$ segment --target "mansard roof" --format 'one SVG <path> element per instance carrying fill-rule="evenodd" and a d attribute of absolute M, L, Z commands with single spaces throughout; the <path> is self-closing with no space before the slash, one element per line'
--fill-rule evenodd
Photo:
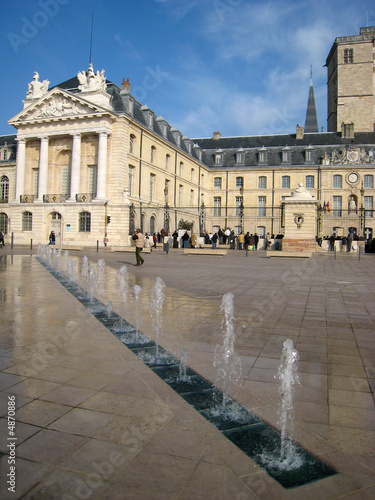
<path fill-rule="evenodd" d="M 289 168 L 293 166 L 302 166 L 306 164 L 305 157 L 305 149 L 313 149 L 313 164 L 321 164 L 321 157 L 326 153 L 331 154 L 334 149 L 342 150 L 344 146 L 348 147 L 363 146 L 373 147 L 375 143 L 375 132 L 368 132 L 356 133 L 353 138 L 343 138 L 339 132 L 329 132 L 327 133 L 304 134 L 302 139 L 297 139 L 295 134 L 289 134 L 258 136 L 222 137 L 218 139 L 208 138 L 197 138 L 193 139 L 203 150 L 204 161 L 209 167 L 218 168 L 214 161 L 215 152 L 220 148 L 224 151 L 223 167 L 249 168 L 262 166 L 259 162 L 259 150 L 267 150 L 268 154 L 267 165 Z M 239 148 L 243 148 L 245 152 L 245 161 L 244 166 L 236 164 L 236 154 Z M 287 163 L 282 162 L 282 151 L 287 146 L 291 148 L 291 161 Z M 311 161 L 307 164 L 311 167 Z"/>
<path fill-rule="evenodd" d="M 12 134 L 10 135 L 6 135 L 0 136 L 0 150 L 6 143 L 7 149 L 11 151 L 11 153 L 8 159 L 6 160 L 1 160 L 1 157 L 0 159 L 1 163 L 15 162 L 16 160 L 16 156 L 17 146 L 16 139 L 17 135 L 16 134 Z"/>

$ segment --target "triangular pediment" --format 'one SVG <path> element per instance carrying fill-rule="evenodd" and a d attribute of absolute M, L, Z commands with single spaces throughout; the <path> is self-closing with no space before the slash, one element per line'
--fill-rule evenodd
<path fill-rule="evenodd" d="M 54 88 L 42 97 L 23 109 L 23 110 L 7 122 L 15 126 L 21 123 L 31 123 L 51 121 L 55 121 L 61 119 L 70 119 L 81 118 L 84 116 L 113 115 L 114 113 L 107 109 L 89 102 L 84 99 L 59 88 Z"/>

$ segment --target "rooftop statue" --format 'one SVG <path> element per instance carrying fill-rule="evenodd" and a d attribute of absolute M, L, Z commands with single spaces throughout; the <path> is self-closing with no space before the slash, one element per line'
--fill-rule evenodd
<path fill-rule="evenodd" d="M 37 71 L 34 71 L 33 81 L 28 84 L 28 90 L 26 95 L 26 99 L 33 99 L 41 97 L 48 92 L 48 87 L 50 82 L 47 79 L 42 82 L 39 81 L 39 75 Z"/>
<path fill-rule="evenodd" d="M 101 72 L 97 71 L 95 75 L 92 63 L 90 63 L 87 72 L 82 71 L 77 73 L 77 77 L 80 84 L 78 88 L 83 92 L 93 91 L 100 90 L 106 90 L 106 79 L 104 75 L 105 71 L 104 68 Z"/>

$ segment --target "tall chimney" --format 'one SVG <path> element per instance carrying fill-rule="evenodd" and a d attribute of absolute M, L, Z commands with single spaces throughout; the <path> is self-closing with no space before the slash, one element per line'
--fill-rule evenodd
<path fill-rule="evenodd" d="M 215 139 L 216 140 L 221 138 L 221 133 L 218 131 L 214 131 L 213 135 L 213 139 Z"/>

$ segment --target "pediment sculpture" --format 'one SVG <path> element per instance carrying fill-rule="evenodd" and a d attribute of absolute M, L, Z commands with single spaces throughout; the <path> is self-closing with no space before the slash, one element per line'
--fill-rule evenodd
<path fill-rule="evenodd" d="M 28 90 L 26 95 L 26 99 L 33 99 L 42 97 L 42 96 L 48 92 L 48 87 L 50 82 L 47 79 L 42 82 L 39 81 L 39 75 L 37 71 L 34 72 L 33 81 L 29 83 L 28 84 Z"/>
<path fill-rule="evenodd" d="M 30 111 L 30 114 L 28 114 L 27 119 L 32 119 L 53 117 L 68 116 L 73 116 L 81 114 L 86 114 L 93 111 L 91 109 L 73 101 L 61 96 L 52 96 L 51 98 L 42 103 L 42 105 L 37 107 Z"/>
<path fill-rule="evenodd" d="M 106 79 L 104 75 L 105 71 L 104 68 L 99 74 L 99 70 L 95 73 L 91 62 L 87 71 L 82 71 L 77 73 L 77 77 L 80 84 L 78 88 L 83 92 L 102 90 L 105 91 L 106 89 Z"/>

